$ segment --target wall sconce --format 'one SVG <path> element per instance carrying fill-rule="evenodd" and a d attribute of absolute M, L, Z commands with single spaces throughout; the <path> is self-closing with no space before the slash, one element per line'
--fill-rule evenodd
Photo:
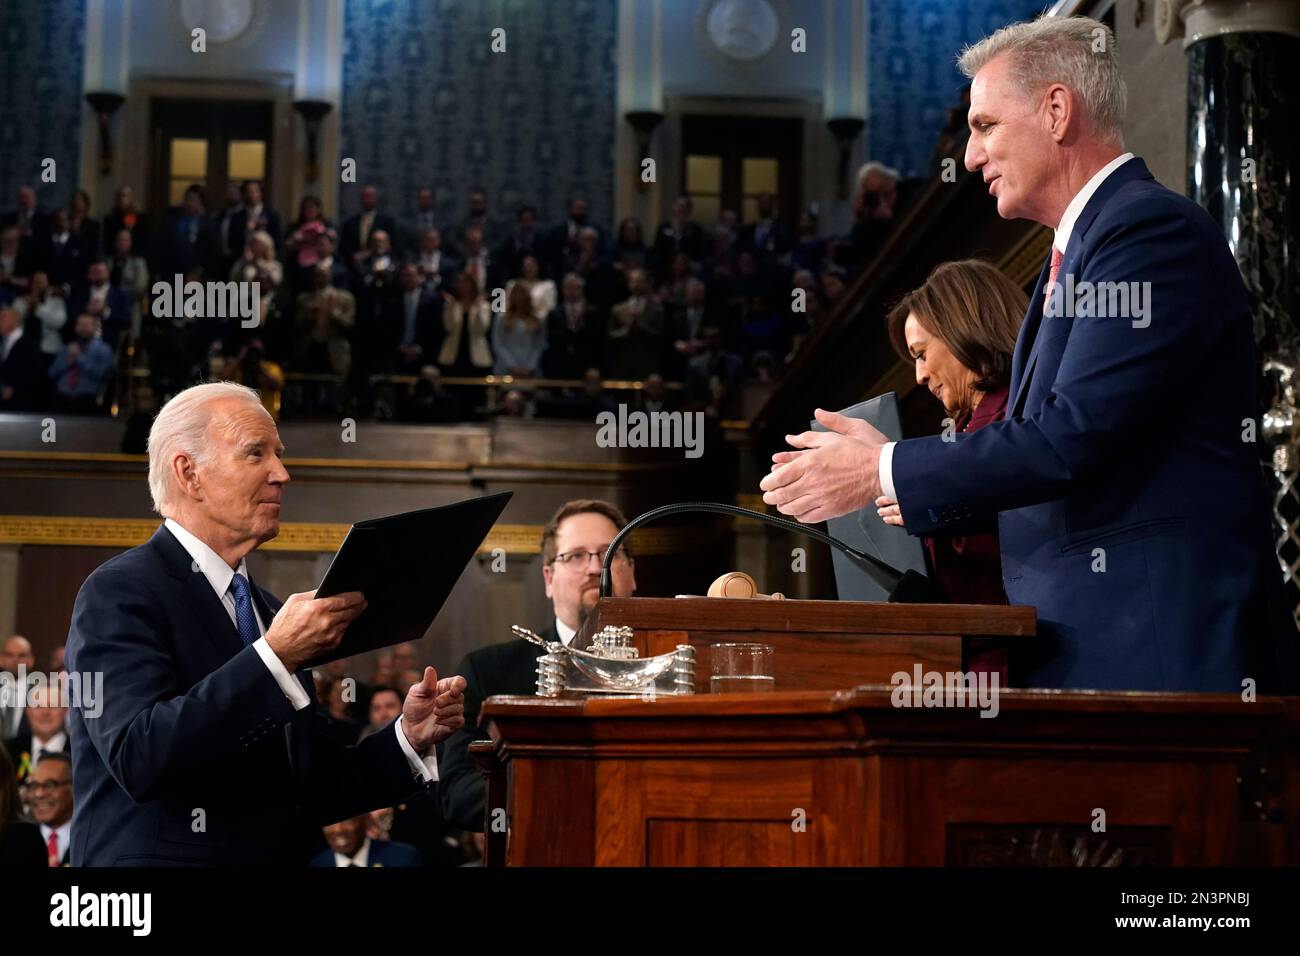
<path fill-rule="evenodd" d="M 839 144 L 838 175 L 838 194 L 841 199 L 848 197 L 848 166 L 851 156 L 853 143 L 865 127 L 865 120 L 857 117 L 840 117 L 827 120 L 826 125 Z"/>
<path fill-rule="evenodd" d="M 86 101 L 96 112 L 100 134 L 100 174 L 105 177 L 112 172 L 113 162 L 113 148 L 110 125 L 111 118 L 116 111 L 125 101 L 125 97 L 119 93 L 106 91 L 93 91 L 85 94 Z"/>
<path fill-rule="evenodd" d="M 293 103 L 293 107 L 303 119 L 306 137 L 307 151 L 305 174 L 306 182 L 316 183 L 319 177 L 318 150 L 320 125 L 325 116 L 332 110 L 333 106 L 330 102 L 319 100 L 298 100 Z"/>
<path fill-rule="evenodd" d="M 631 111 L 625 114 L 625 119 L 634 130 L 636 135 L 638 155 L 641 159 L 645 159 L 650 150 L 650 140 L 655 130 L 664 118 L 664 114 L 660 112 L 649 110 Z M 637 191 L 645 193 L 649 188 L 649 184 L 642 179 L 638 163 L 638 171 L 636 177 Z"/>

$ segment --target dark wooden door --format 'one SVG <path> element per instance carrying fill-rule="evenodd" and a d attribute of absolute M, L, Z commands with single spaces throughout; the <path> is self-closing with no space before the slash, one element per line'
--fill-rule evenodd
<path fill-rule="evenodd" d="M 703 223 L 713 223 L 723 209 L 738 212 L 742 224 L 756 220 L 756 198 L 762 193 L 773 193 L 777 216 L 791 226 L 795 224 L 801 204 L 803 120 L 795 118 L 767 118 L 687 114 L 682 119 L 681 141 L 683 146 L 682 191 L 692 197 L 695 217 Z"/>
<path fill-rule="evenodd" d="M 153 162 L 150 179 L 150 209 L 160 210 L 179 204 L 186 188 L 193 182 L 203 186 L 207 195 L 209 212 L 218 210 L 228 181 L 262 180 L 265 203 L 272 205 L 275 200 L 266 177 L 272 162 L 271 150 L 273 105 L 270 101 L 155 98 L 151 104 L 150 126 Z"/>

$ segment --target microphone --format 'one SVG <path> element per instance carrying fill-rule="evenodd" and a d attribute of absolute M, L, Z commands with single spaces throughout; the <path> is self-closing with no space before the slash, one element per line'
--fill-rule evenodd
<path fill-rule="evenodd" d="M 792 532 L 805 534 L 828 545 L 843 554 L 870 579 L 886 592 L 890 603 L 941 603 L 941 599 L 929 579 L 913 570 L 901 571 L 873 556 L 859 551 L 839 540 L 813 528 L 785 518 L 758 512 L 731 505 L 711 502 L 682 502 L 656 508 L 629 521 L 616 535 L 609 546 L 602 562 L 600 582 L 600 597 L 610 597 L 612 583 L 610 570 L 613 558 L 624 538 L 635 528 L 664 516 L 682 513 L 704 512 L 751 518 Z"/>

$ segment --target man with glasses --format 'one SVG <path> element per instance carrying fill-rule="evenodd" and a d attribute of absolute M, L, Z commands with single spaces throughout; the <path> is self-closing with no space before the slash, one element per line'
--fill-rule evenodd
<path fill-rule="evenodd" d="M 536 662 L 546 649 L 517 639 L 477 649 L 466 656 L 456 672 L 468 682 L 464 693 L 465 725 L 448 738 L 439 759 L 444 817 L 449 825 L 472 832 L 482 832 L 484 823 L 484 784 L 480 773 L 468 752 L 469 743 L 489 737 L 488 727 L 479 727 L 479 714 L 483 701 L 494 695 L 533 695 L 536 690 Z M 547 597 L 552 601 L 554 621 L 538 634 L 546 641 L 569 644 L 598 600 L 601 562 L 610 543 L 627 522 L 619 508 L 599 500 L 573 500 L 561 506 L 544 528 L 541 541 L 543 578 Z M 612 595 L 626 598 L 636 593 L 633 560 L 624 543 L 612 564 Z"/>
<path fill-rule="evenodd" d="M 66 752 L 48 751 L 42 754 L 33 771 L 28 786 L 31 812 L 40 828 L 41 837 L 47 848 L 49 866 L 56 867 L 70 864 L 71 826 L 73 811 L 72 771 L 70 757 Z"/>

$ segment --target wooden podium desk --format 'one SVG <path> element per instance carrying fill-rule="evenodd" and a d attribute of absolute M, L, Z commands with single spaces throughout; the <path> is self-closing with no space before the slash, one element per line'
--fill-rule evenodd
<path fill-rule="evenodd" d="M 892 674 L 920 665 L 924 671 L 960 671 L 971 640 L 1010 642 L 1035 639 L 1036 610 L 1027 606 L 928 605 L 816 600 L 777 600 L 710 598 L 601 598 L 594 610 L 584 635 L 607 626 L 631 626 L 635 643 L 644 656 L 668 653 L 681 643 L 700 648 L 722 642 L 760 642 L 774 646 L 775 685 L 782 690 L 842 689 L 868 683 L 889 684 Z M 709 654 L 699 653 L 696 662 L 696 687 L 707 690 L 709 679 Z"/>
<path fill-rule="evenodd" d="M 1249 704 L 1232 695 L 1002 691 L 996 718 L 981 718 L 977 710 L 896 708 L 888 686 L 645 699 L 492 697 L 483 710 L 497 724 L 498 744 L 472 746 L 481 763 L 498 766 L 489 777 L 489 807 L 503 802 L 509 813 L 508 843 L 489 829 L 490 862 L 514 865 L 1192 865 L 1300 863 L 1298 724 L 1300 698 L 1264 698 Z M 1104 812 L 1105 833 L 1092 829 Z"/>

